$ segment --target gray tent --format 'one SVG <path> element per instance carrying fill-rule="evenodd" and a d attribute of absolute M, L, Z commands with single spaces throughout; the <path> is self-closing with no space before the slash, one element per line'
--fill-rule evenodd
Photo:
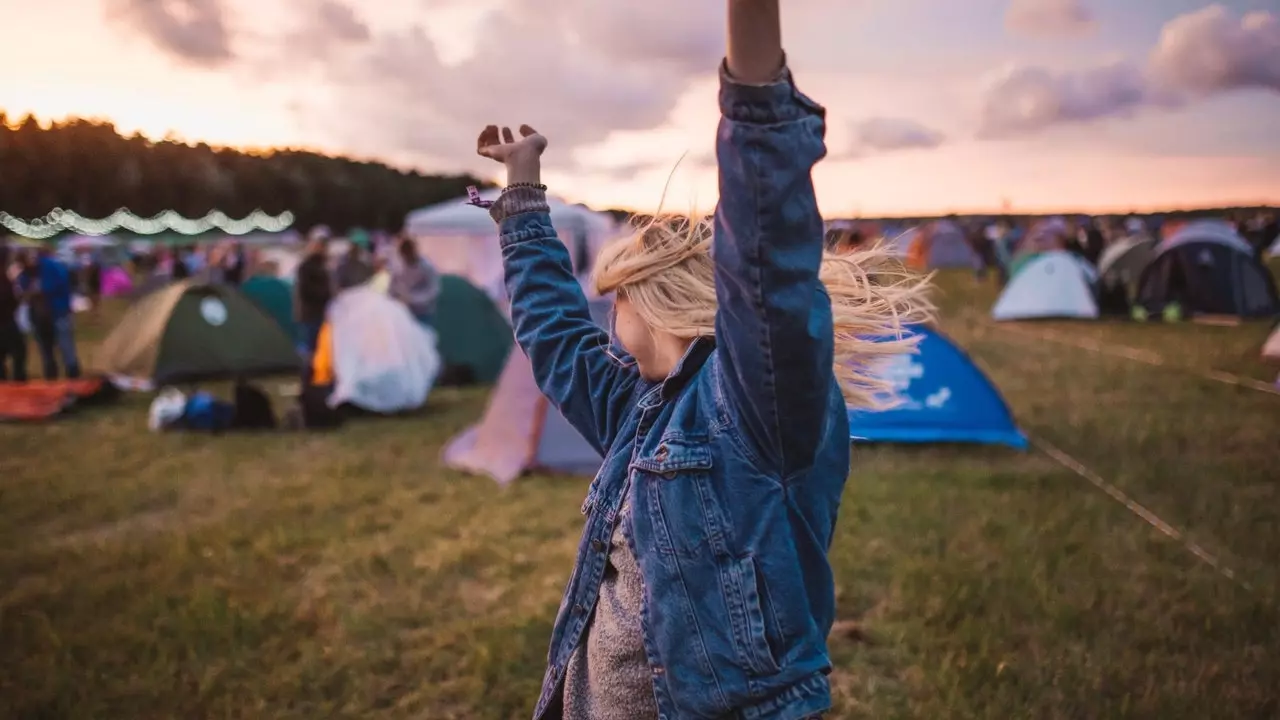
<path fill-rule="evenodd" d="M 444 463 L 451 468 L 488 476 L 504 486 L 526 472 L 538 470 L 558 473 L 588 475 L 598 471 L 602 458 L 543 395 L 536 384 L 528 357 L 518 348 L 510 353 L 505 366 L 490 397 L 489 404 L 479 423 L 452 439 L 444 449 Z M 612 302 L 600 298 L 591 302 L 592 318 L 602 327 L 607 327 Z"/>

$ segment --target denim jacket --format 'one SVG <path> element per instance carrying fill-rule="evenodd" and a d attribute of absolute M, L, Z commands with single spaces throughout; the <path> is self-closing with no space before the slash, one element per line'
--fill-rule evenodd
<path fill-rule="evenodd" d="M 661 718 L 799 719 L 830 708 L 828 637 L 834 614 L 834 582 L 827 556 L 849 467 L 849 432 L 845 405 L 833 372 L 833 325 L 830 300 L 818 278 L 824 233 L 810 171 L 825 154 L 825 110 L 797 91 L 788 72 L 770 86 L 737 85 L 722 69 L 717 147 L 720 191 L 713 246 L 718 304 L 714 338 L 698 338 L 664 382 L 648 383 L 591 317 L 567 250 L 554 231 L 541 190 L 517 188 L 495 206 L 516 339 L 530 359 L 540 389 L 605 459 L 581 509 L 587 518 L 574 569 L 554 625 L 547 667 L 534 718 L 559 717 L 565 666 L 583 636 L 602 582 L 615 517 L 627 497 L 634 511 L 625 534 L 638 561 L 646 588 L 642 630 Z"/>

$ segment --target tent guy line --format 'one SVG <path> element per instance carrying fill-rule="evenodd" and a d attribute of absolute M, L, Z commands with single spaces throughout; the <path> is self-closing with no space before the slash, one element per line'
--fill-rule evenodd
<path fill-rule="evenodd" d="M 1031 441 L 1036 447 L 1067 469 L 1088 481 L 1134 514 L 1171 539 L 1181 544 L 1193 555 L 1211 567 L 1223 576 L 1247 590 L 1252 591 L 1253 586 L 1239 577 L 1237 573 L 1179 530 L 1163 520 L 1154 513 L 1075 459 L 1042 438 L 1032 436 Z"/>
<path fill-rule="evenodd" d="M 1077 340 L 1064 338 L 1056 334 L 1047 332 L 1036 332 L 1008 326 L 995 326 L 1007 332 L 1046 341 L 1143 363 L 1154 366 L 1170 368 L 1206 379 L 1275 395 L 1280 395 L 1280 387 L 1254 379 L 1239 376 L 1222 371 L 1214 371 L 1201 372 L 1166 363 L 1162 357 L 1154 353 L 1124 346 L 1110 347 L 1096 341 L 1087 339 Z"/>
<path fill-rule="evenodd" d="M 1253 591 L 1253 586 L 1239 577 L 1237 573 L 1179 530 L 1163 520 L 1153 512 L 1131 498 L 1125 493 L 1079 461 L 1041 437 L 1030 433 L 1024 433 L 1031 444 L 1060 465 L 1086 480 L 1134 514 L 1171 539 L 1182 544 L 1186 550 L 1225 577 L 1248 591 Z M 974 356 L 974 363 L 990 376 L 985 362 Z M 1157 357 L 1155 364 L 1162 364 Z"/>

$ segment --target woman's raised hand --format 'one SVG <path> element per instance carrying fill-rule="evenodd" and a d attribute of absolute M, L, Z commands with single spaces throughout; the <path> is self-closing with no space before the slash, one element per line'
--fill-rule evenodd
<path fill-rule="evenodd" d="M 528 125 L 521 125 L 519 129 L 520 137 L 517 141 L 510 127 L 503 127 L 500 132 L 497 125 L 489 125 L 480 133 L 477 143 L 477 154 L 505 164 L 508 174 L 508 184 L 519 182 L 538 183 L 540 178 L 540 157 L 548 145 L 547 139 Z"/>

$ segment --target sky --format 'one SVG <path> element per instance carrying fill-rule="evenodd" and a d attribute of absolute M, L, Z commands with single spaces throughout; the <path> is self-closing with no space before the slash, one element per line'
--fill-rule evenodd
<path fill-rule="evenodd" d="M 723 52 L 723 3 L 710 0 L 136 0 L 0 0 L 0 26 L 7 29 L 0 72 L 0 111 L 48 120 L 71 116 L 109 118 L 122 131 L 241 147 L 301 147 L 377 160 L 426 172 L 472 172 L 500 180 L 500 168 L 474 155 L 475 137 L 484 124 L 531 124 L 550 139 L 544 176 L 556 195 L 593 206 L 677 210 L 709 209 L 715 202 L 716 69 Z M 788 59 L 801 90 L 828 108 L 828 156 L 813 173 L 821 205 L 828 217 L 982 211 L 1117 211 L 1280 201 L 1280 2 L 1270 0 L 784 0 L 784 33 Z"/>

